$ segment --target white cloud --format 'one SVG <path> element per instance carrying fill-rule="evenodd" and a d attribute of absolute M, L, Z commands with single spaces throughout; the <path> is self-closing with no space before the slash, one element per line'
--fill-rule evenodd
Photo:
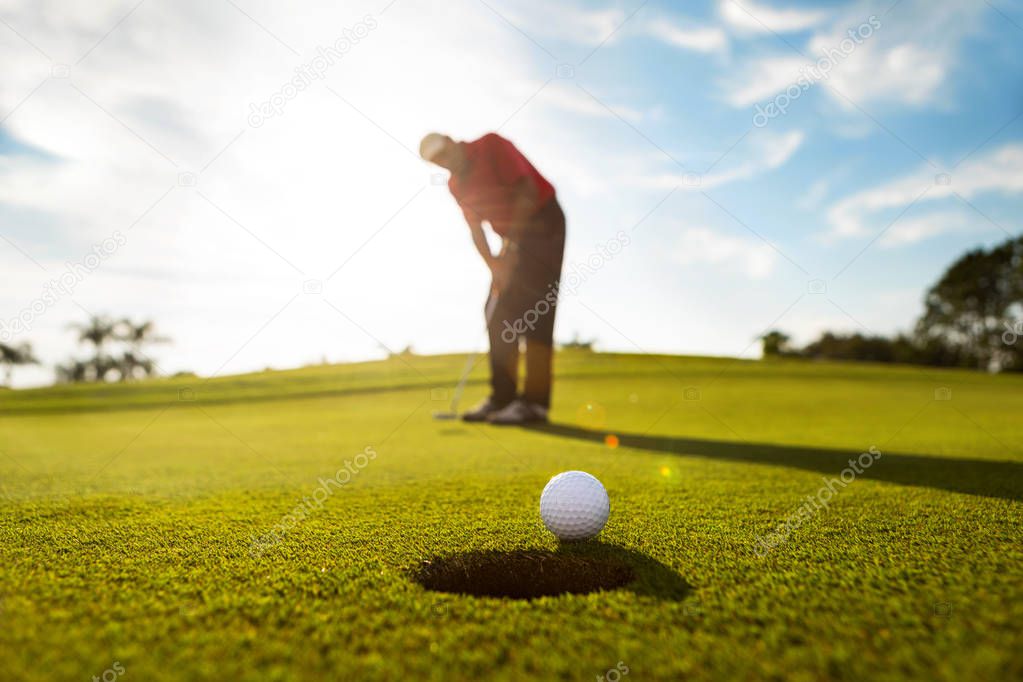
<path fill-rule="evenodd" d="M 892 248 L 911 245 L 930 238 L 944 234 L 959 232 L 967 232 L 987 226 L 978 224 L 983 220 L 980 216 L 970 215 L 960 211 L 954 212 L 935 212 L 920 216 L 903 217 L 888 229 L 877 242 L 882 248 Z"/>
<path fill-rule="evenodd" d="M 570 113 L 601 118 L 615 118 L 620 117 L 631 122 L 636 122 L 644 118 L 643 113 L 636 109 L 618 104 L 598 95 L 600 101 L 595 100 L 591 95 L 575 86 L 572 81 L 553 81 L 544 88 L 536 97 L 536 102 Z M 518 90 L 524 97 L 528 95 L 528 88 Z M 534 92 L 541 84 L 537 83 Z"/>
<path fill-rule="evenodd" d="M 801 146 L 806 137 L 802 131 L 795 130 L 779 136 L 765 138 L 764 142 L 759 145 L 763 153 L 762 160 L 762 166 L 771 169 L 776 168 L 786 163 Z"/>
<path fill-rule="evenodd" d="M 730 75 L 725 82 L 726 101 L 735 107 L 746 107 L 766 100 L 781 92 L 797 81 L 800 75 L 800 69 L 805 68 L 809 62 L 798 56 L 763 57 L 756 60 Z"/>
<path fill-rule="evenodd" d="M 649 19 L 645 18 L 650 12 L 630 14 L 616 8 L 597 9 L 568 3 L 521 3 L 501 6 L 501 15 L 515 26 L 522 29 L 530 38 L 538 41 L 545 50 L 550 49 L 546 44 L 561 41 L 590 48 L 600 45 L 613 44 L 622 39 L 652 37 L 671 46 L 704 54 L 723 52 L 728 46 L 728 36 L 720 26 L 700 25 L 682 17 L 655 16 Z"/>
<path fill-rule="evenodd" d="M 723 51 L 728 47 L 728 38 L 724 31 L 718 27 L 700 26 L 679 26 L 675 22 L 663 17 L 646 22 L 645 29 L 651 36 L 672 46 L 704 53 L 711 53 Z"/>
<path fill-rule="evenodd" d="M 650 12 L 630 14 L 615 8 L 599 9 L 559 2 L 555 3 L 520 3 L 511 7 L 505 6 L 501 8 L 502 15 L 513 24 L 523 29 L 528 35 L 537 37 L 542 42 L 551 39 L 589 47 L 610 44 L 627 37 L 638 38 L 652 37 L 671 46 L 702 53 L 721 52 L 729 46 L 726 32 L 718 26 L 700 25 L 682 17 L 655 16 L 647 20 L 643 15 Z"/>
<path fill-rule="evenodd" d="M 958 166 L 944 185 L 944 178 L 939 182 L 935 170 L 929 165 L 923 165 L 914 172 L 876 187 L 861 191 L 837 201 L 828 211 L 829 229 L 824 235 L 829 239 L 860 237 L 875 233 L 880 228 L 871 217 L 881 211 L 904 208 L 915 202 L 919 204 L 959 195 L 967 199 L 989 192 L 1008 194 L 1023 194 L 1023 144 L 1012 143 L 967 160 Z"/>
<path fill-rule="evenodd" d="M 806 137 L 802 131 L 792 131 L 782 134 L 773 133 L 761 128 L 747 137 L 747 142 L 730 151 L 726 157 L 718 162 L 712 171 L 699 177 L 697 182 L 695 174 L 673 173 L 658 174 L 642 178 L 642 184 L 655 187 L 674 187 L 680 185 L 684 188 L 696 190 L 705 190 L 742 180 L 749 179 L 782 166 L 792 157 L 801 146 Z"/>
<path fill-rule="evenodd" d="M 767 244 L 755 238 L 738 237 L 718 232 L 705 227 L 694 227 L 683 230 L 677 246 L 674 252 L 675 260 L 682 265 L 709 265 L 726 269 L 756 280 L 767 278 L 774 270 L 778 256 L 777 252 Z"/>
<path fill-rule="evenodd" d="M 761 142 L 755 145 L 757 151 L 755 156 L 731 168 L 719 171 L 713 171 L 702 178 L 701 187 L 708 188 L 739 180 L 748 179 L 758 175 L 766 171 L 775 169 L 785 164 L 801 146 L 805 138 L 804 132 L 799 131 L 792 131 L 779 136 L 768 136 Z"/>
<path fill-rule="evenodd" d="M 626 18 L 625 12 L 617 9 L 593 9 L 567 6 L 560 3 L 546 3 L 536 6 L 542 8 L 543 22 L 548 28 L 555 28 L 565 38 L 584 44 L 596 45 L 607 39 L 613 41 L 616 30 Z"/>
<path fill-rule="evenodd" d="M 844 58 L 840 59 L 823 85 L 840 91 L 841 95 L 833 93 L 836 101 L 849 108 L 847 98 L 862 106 L 875 102 L 892 102 L 910 106 L 921 106 L 935 103 L 957 62 L 964 40 L 979 31 L 986 5 L 965 0 L 954 0 L 937 7 L 924 0 L 903 0 L 896 12 L 885 14 L 859 8 L 843 15 L 826 30 L 813 35 L 807 47 L 808 54 L 815 59 L 839 49 L 850 47 L 850 30 L 856 31 L 865 25 L 873 24 L 876 28 L 871 32 L 863 30 L 865 37 Z"/>
<path fill-rule="evenodd" d="M 615 8 L 597 9 L 563 2 L 547 3 L 517 2 L 510 6 L 503 2 L 500 7 L 495 7 L 505 19 L 531 36 L 535 35 L 539 38 L 552 38 L 586 46 L 595 46 L 605 41 L 614 42 L 619 36 L 619 30 L 627 16 L 623 11 Z"/>
<path fill-rule="evenodd" d="M 336 64 L 259 128 L 248 127 L 249 105 L 277 94 L 302 66 L 364 16 L 363 10 L 323 0 L 308 0 L 297 13 L 270 2 L 251 0 L 244 10 L 301 54 L 294 55 L 228 3 L 143 3 L 80 64 L 74 63 L 126 14 L 123 5 L 74 4 L 73 11 L 37 3 L 5 5 L 4 19 L 71 69 L 71 79 L 50 78 L 51 63 L 11 33 L 0 41 L 0 117 L 46 80 L 4 123 L 5 134 L 52 157 L 0 155 L 0 213 L 3 233 L 51 271 L 46 273 L 0 242 L 0 321 L 15 316 L 65 264 L 117 229 L 127 234 L 128 243 L 75 290 L 75 301 L 96 312 L 153 317 L 175 343 L 161 350 L 161 367 L 206 373 L 216 369 L 260 329 L 258 336 L 223 371 L 299 364 L 332 348 L 331 359 L 372 357 L 380 352 L 375 341 L 317 299 L 301 296 L 278 318 L 269 319 L 300 290 L 303 278 L 323 279 L 358 250 L 357 254 L 325 287 L 324 295 L 385 344 L 438 352 L 468 347 L 478 337 L 487 272 L 475 255 L 456 206 L 445 188 L 427 184 L 433 170 L 400 145 L 414 148 L 421 134 L 435 127 L 465 139 L 499 127 L 552 179 L 573 225 L 573 239 L 583 241 L 633 217 L 635 198 L 606 188 L 620 188 L 636 148 L 648 149 L 631 135 L 604 135 L 622 123 L 570 81 L 553 81 L 537 95 L 547 58 L 480 3 L 431 7 L 398 3 L 376 19 L 379 25 Z M 55 307 L 27 335 L 46 364 L 63 359 L 75 349 L 64 325 L 85 315 L 68 300 Z M 590 42 L 606 37 L 620 16 L 609 13 L 586 24 Z M 593 91 L 628 121 L 646 120 L 642 113 L 592 87 Z M 199 175 L 196 188 L 175 185 L 181 171 Z M 330 94 L 328 84 L 357 110 Z M 303 271 L 295 272 L 275 251 Z"/>
<path fill-rule="evenodd" d="M 910 43 L 901 43 L 889 48 L 871 46 L 867 41 L 837 64 L 828 78 L 822 82 L 822 86 L 830 91 L 836 101 L 846 108 L 854 108 L 850 101 L 863 105 L 878 100 L 899 102 L 906 105 L 919 106 L 930 102 L 946 78 L 952 55 Z M 812 50 L 815 54 L 824 52 L 824 45 L 836 45 L 824 39 L 815 39 Z"/>
<path fill-rule="evenodd" d="M 829 15 L 824 10 L 788 9 L 780 9 L 747 0 L 721 0 L 719 7 L 720 13 L 725 22 L 731 26 L 742 31 L 784 33 L 804 30 L 816 26 Z"/>
<path fill-rule="evenodd" d="M 954 0 L 937 7 L 922 0 L 903 0 L 895 13 L 887 14 L 858 4 L 817 29 L 804 46 L 779 54 L 773 41 L 770 53 L 754 52 L 747 60 L 748 65 L 725 77 L 722 82 L 726 101 L 736 107 L 745 107 L 769 100 L 797 82 L 802 74 L 811 73 L 810 81 L 821 86 L 844 110 L 855 112 L 856 106 L 867 106 L 876 102 L 918 107 L 937 103 L 958 59 L 964 40 L 979 30 L 986 5 L 965 0 Z M 749 15 L 739 9 L 729 0 L 724 1 L 722 7 L 749 19 Z M 820 77 L 812 67 L 819 66 L 828 71 Z"/>
<path fill-rule="evenodd" d="M 71 69 L 71 78 L 48 80 L 4 122 L 4 130 L 19 143 L 46 151 L 52 158 L 0 155 L 0 204 L 19 218 L 2 231 L 50 271 L 44 273 L 13 249 L 0 245 L 0 271 L 5 272 L 0 321 L 16 316 L 63 267 L 65 259 L 80 260 L 92 244 L 121 229 L 128 242 L 75 290 L 75 300 L 91 311 L 153 317 L 176 343 L 163 351 L 167 370 L 213 371 L 265 325 L 259 336 L 223 370 L 227 373 L 272 364 L 293 365 L 338 347 L 350 358 L 377 355 L 376 341 L 315 298 L 298 298 L 286 314 L 267 323 L 300 289 L 304 278 L 324 278 L 361 247 L 357 256 L 326 285 L 324 295 L 384 342 L 397 347 L 414 340 L 422 350 L 466 347 L 479 327 L 477 299 L 486 291 L 485 268 L 476 262 L 453 201 L 444 188 L 428 185 L 431 169 L 406 150 L 433 126 L 466 138 L 497 127 L 520 108 L 509 133 L 533 160 L 553 155 L 579 115 L 611 115 L 557 94 L 549 106 L 526 101 L 536 79 L 530 45 L 482 6 L 421 8 L 400 2 L 376 19 L 378 25 L 330 70 L 257 129 L 247 126 L 250 103 L 266 100 L 346 28 L 362 20 L 364 10 L 327 2 L 306 2 L 300 14 L 268 2 L 246 4 L 246 11 L 301 54 L 297 57 L 228 3 L 143 3 L 79 65 L 76 61 L 127 12 L 116 2 L 103 11 L 81 2 L 78 12 L 31 2 L 5 10 L 3 19 Z M 45 58 L 9 32 L 0 42 L 0 116 L 6 115 L 51 72 Z M 68 302 L 52 309 L 27 336 L 47 364 L 62 359 L 74 349 L 64 324 L 85 314 Z M 600 150 L 583 147 L 576 160 L 593 167 Z M 197 187 L 176 186 L 179 172 L 197 173 Z M 450 325 L 435 324 L 439 309 L 460 311 Z M 439 265 L 454 254 L 465 261 L 464 269 Z M 325 89 L 328 84 L 356 108 L 357 112 Z M 145 213 L 145 218 L 129 233 L 126 228 Z M 296 273 L 273 252 L 296 264 Z M 236 142 L 204 169 L 240 133 Z"/>

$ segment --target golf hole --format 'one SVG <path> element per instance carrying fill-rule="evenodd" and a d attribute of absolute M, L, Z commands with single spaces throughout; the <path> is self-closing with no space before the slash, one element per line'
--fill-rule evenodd
<path fill-rule="evenodd" d="M 514 552 L 477 552 L 425 560 L 412 571 L 412 578 L 427 590 L 466 595 L 527 599 L 566 594 L 582 594 L 625 587 L 637 577 L 630 565 L 617 559 L 540 551 L 518 551 Z"/>

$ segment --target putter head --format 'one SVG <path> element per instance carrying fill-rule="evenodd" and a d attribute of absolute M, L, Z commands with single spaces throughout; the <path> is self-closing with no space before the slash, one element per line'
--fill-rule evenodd
<path fill-rule="evenodd" d="M 454 420 L 458 419 L 458 415 L 454 412 L 448 411 L 435 411 L 432 416 L 436 420 Z"/>

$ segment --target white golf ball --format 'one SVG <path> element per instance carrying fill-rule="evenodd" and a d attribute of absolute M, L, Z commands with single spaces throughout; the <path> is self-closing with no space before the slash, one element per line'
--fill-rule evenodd
<path fill-rule="evenodd" d="M 608 520 L 610 509 L 609 497 L 604 487 L 599 480 L 586 472 L 578 471 L 568 471 L 559 474 L 550 479 L 542 492 L 540 500 L 540 513 L 545 526 L 557 537 L 562 540 L 578 540 L 590 538 L 597 535 L 602 529 Z"/>

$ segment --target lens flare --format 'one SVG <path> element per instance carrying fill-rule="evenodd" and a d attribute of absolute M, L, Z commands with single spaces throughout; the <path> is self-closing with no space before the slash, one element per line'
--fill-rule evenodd
<path fill-rule="evenodd" d="M 605 407 L 598 403 L 589 401 L 578 406 L 576 413 L 576 422 L 579 427 L 595 430 L 602 429 L 606 421 L 607 412 Z"/>

